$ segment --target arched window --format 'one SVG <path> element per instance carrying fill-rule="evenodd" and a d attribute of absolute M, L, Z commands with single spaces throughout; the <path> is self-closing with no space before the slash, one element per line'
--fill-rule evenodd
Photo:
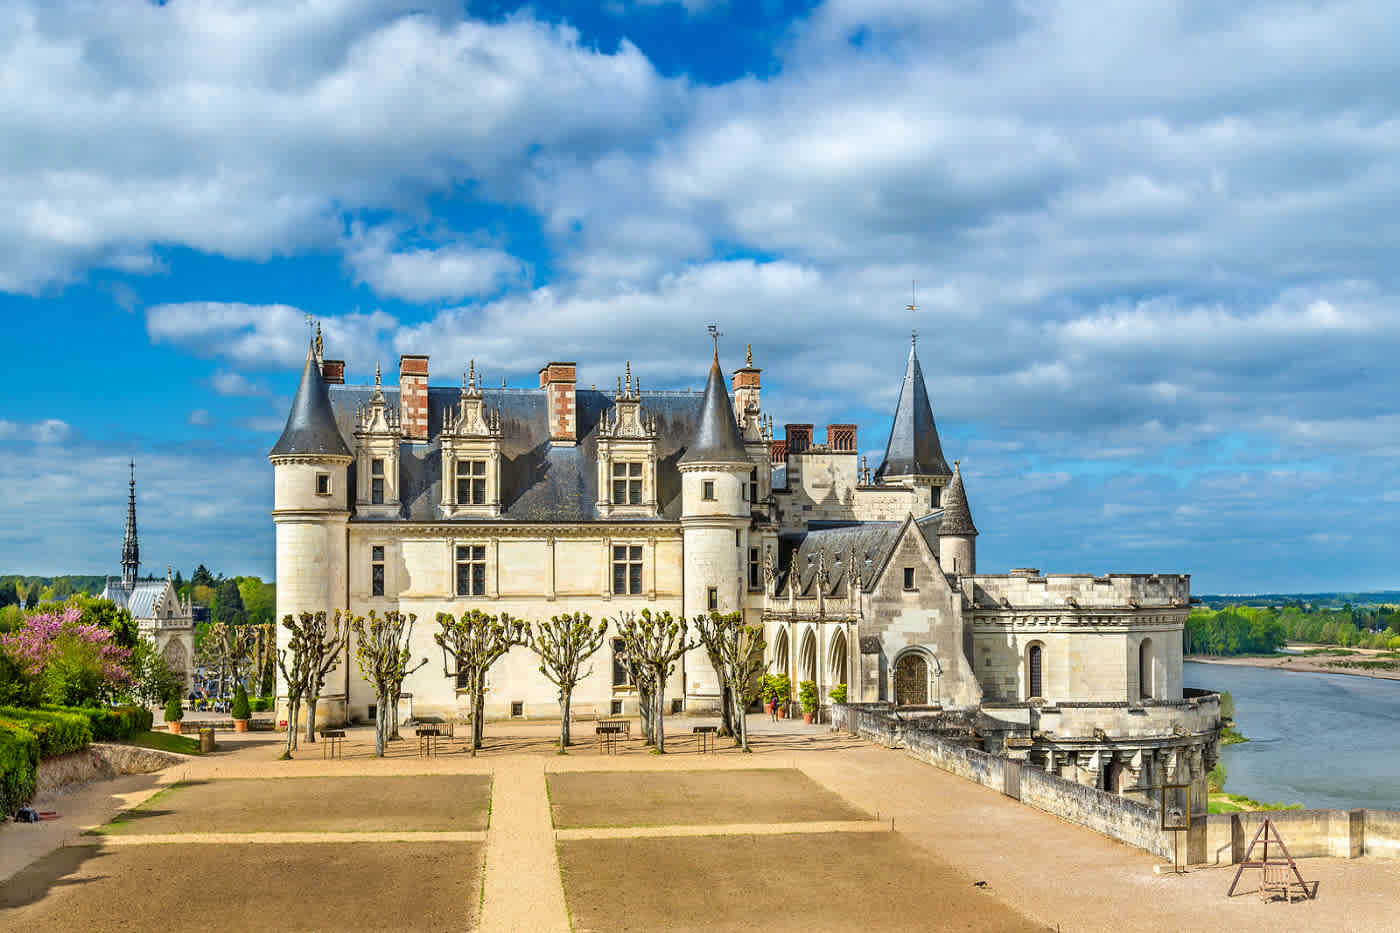
<path fill-rule="evenodd" d="M 818 655 L 814 631 L 809 628 L 803 637 L 799 664 L 799 683 L 803 681 L 817 681 L 818 667 L 817 661 Z"/>
<path fill-rule="evenodd" d="M 847 668 L 848 664 L 847 641 L 844 631 L 838 629 L 833 636 L 829 654 L 829 671 L 828 682 L 833 685 L 847 684 Z"/>
<path fill-rule="evenodd" d="M 1043 651 L 1041 645 L 1035 644 L 1029 647 L 1027 658 L 1028 690 L 1027 699 L 1043 697 L 1042 657 Z"/>
<path fill-rule="evenodd" d="M 785 628 L 779 628 L 775 637 L 773 657 L 775 674 L 783 674 L 788 672 L 789 666 L 789 653 L 787 633 Z"/>
<path fill-rule="evenodd" d="M 1139 647 L 1139 699 L 1149 699 L 1154 697 L 1154 647 L 1151 638 L 1144 638 Z"/>

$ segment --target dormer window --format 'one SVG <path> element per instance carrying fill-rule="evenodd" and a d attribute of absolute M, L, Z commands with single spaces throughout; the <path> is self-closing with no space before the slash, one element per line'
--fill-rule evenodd
<path fill-rule="evenodd" d="M 463 460 L 456 463 L 457 505 L 486 505 L 486 473 L 487 465 L 485 460 Z"/>
<path fill-rule="evenodd" d="M 371 462 L 371 505 L 382 505 L 385 501 L 385 461 L 381 458 L 374 458 Z"/>
<path fill-rule="evenodd" d="M 639 462 L 614 462 L 613 466 L 612 501 L 613 505 L 641 505 L 643 501 L 643 464 Z"/>

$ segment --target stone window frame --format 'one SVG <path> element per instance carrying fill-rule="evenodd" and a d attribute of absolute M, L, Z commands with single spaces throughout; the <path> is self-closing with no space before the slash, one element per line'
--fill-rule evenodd
<path fill-rule="evenodd" d="M 646 504 L 648 462 L 640 458 L 611 458 L 610 463 L 609 492 L 609 501 L 614 508 L 640 508 Z M 619 501 L 617 496 L 619 483 L 623 488 L 623 501 Z"/>
<path fill-rule="evenodd" d="M 645 541 L 611 539 L 608 544 L 607 563 L 609 571 L 608 595 L 612 597 L 639 597 L 647 595 L 647 545 Z M 619 565 L 627 568 L 624 572 L 624 591 L 619 592 L 617 588 L 618 579 L 617 574 Z M 625 557 L 619 561 L 618 550 L 625 550 Z"/>
<path fill-rule="evenodd" d="M 908 592 L 918 592 L 917 580 L 915 573 L 916 568 L 913 566 L 907 566 L 903 568 L 903 591 Z"/>
<path fill-rule="evenodd" d="M 702 500 L 707 501 L 717 501 L 714 479 L 704 479 L 702 482 Z"/>
<path fill-rule="evenodd" d="M 489 490 L 490 458 L 486 456 L 468 456 L 453 458 L 453 478 L 456 505 L 476 508 L 486 506 L 489 502 Z M 468 494 L 464 501 L 462 494 L 464 487 Z M 463 467 L 467 467 L 467 472 L 463 473 Z M 478 483 L 480 495 L 478 496 Z"/>
<path fill-rule="evenodd" d="M 1035 700 L 1045 701 L 1046 685 L 1045 671 L 1048 648 L 1044 641 L 1037 638 L 1027 642 L 1021 656 L 1021 698 L 1025 703 Z M 1033 651 L 1039 650 L 1038 675 L 1032 664 Z M 1034 680 L 1037 675 L 1040 682 L 1040 690 L 1038 694 L 1032 690 Z"/>
<path fill-rule="evenodd" d="M 707 587 L 707 611 L 713 612 L 718 611 L 719 602 L 718 597 L 718 587 Z"/>
<path fill-rule="evenodd" d="M 386 501 L 386 457 L 370 457 L 370 494 L 369 499 L 371 505 L 384 505 Z"/>
<path fill-rule="evenodd" d="M 316 495 L 324 497 L 328 497 L 334 495 L 334 487 L 332 474 L 324 471 L 317 471 L 315 474 L 315 487 Z"/>
<path fill-rule="evenodd" d="M 377 543 L 371 542 L 369 546 L 370 561 L 369 594 L 370 598 L 384 598 L 387 593 L 387 545 L 382 542 Z M 376 582 L 379 587 L 379 592 L 375 592 Z M 376 580 L 376 569 L 379 575 Z"/>
<path fill-rule="evenodd" d="M 763 590 L 762 554 L 760 548 L 751 544 L 748 550 L 746 586 L 751 593 Z"/>
<path fill-rule="evenodd" d="M 481 540 L 459 540 L 453 539 L 449 554 L 451 572 L 449 577 L 450 591 L 454 599 L 481 599 L 490 597 L 487 569 L 490 559 L 488 542 Z M 460 569 L 464 566 L 481 568 L 481 591 L 477 593 L 460 593 Z M 470 551 L 466 559 L 459 557 L 459 549 L 480 549 L 480 557 Z M 468 590 L 472 589 L 472 578 L 468 576 Z"/>

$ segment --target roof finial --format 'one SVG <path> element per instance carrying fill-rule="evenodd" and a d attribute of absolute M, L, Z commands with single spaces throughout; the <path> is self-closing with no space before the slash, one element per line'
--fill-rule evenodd
<path fill-rule="evenodd" d="M 469 361 L 470 378 L 469 380 L 472 389 L 475 389 L 476 379 L 474 365 L 474 358 Z"/>
<path fill-rule="evenodd" d="M 911 346 L 916 346 L 918 334 L 917 329 L 914 325 L 916 313 L 918 309 L 916 301 L 916 280 L 911 280 L 911 301 L 907 308 L 911 314 Z"/>
<path fill-rule="evenodd" d="M 322 359 L 323 355 L 323 344 L 321 326 L 318 320 L 316 324 L 314 343 L 315 353 L 318 360 Z"/>
<path fill-rule="evenodd" d="M 628 395 L 631 395 L 632 389 L 632 376 L 630 370 L 630 360 L 625 362 L 625 377 L 626 387 Z"/>
<path fill-rule="evenodd" d="M 381 387 L 381 372 L 380 363 L 376 360 L 375 381 L 375 387 Z"/>
<path fill-rule="evenodd" d="M 746 367 L 752 368 L 753 364 L 752 346 L 749 342 L 746 346 Z"/>
<path fill-rule="evenodd" d="M 718 339 L 724 334 L 718 330 L 717 325 L 712 323 L 707 326 L 708 333 L 714 341 L 714 361 L 717 366 L 718 363 Z"/>

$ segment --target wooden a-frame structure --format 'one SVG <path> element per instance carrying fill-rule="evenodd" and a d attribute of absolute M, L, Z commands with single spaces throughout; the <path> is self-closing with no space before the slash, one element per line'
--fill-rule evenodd
<path fill-rule="evenodd" d="M 1227 897 L 1233 896 L 1240 877 L 1246 868 L 1259 868 L 1262 872 L 1266 866 L 1287 866 L 1293 873 L 1305 896 L 1309 896 L 1307 887 L 1294 861 L 1271 819 L 1266 817 L 1249 846 L 1232 881 Z M 1274 842 L 1283 853 L 1284 861 L 1270 861 L 1269 854 L 1270 834 Z M 1264 846 L 1262 856 L 1258 861 L 1251 858 L 1256 846 L 1262 841 Z"/>

